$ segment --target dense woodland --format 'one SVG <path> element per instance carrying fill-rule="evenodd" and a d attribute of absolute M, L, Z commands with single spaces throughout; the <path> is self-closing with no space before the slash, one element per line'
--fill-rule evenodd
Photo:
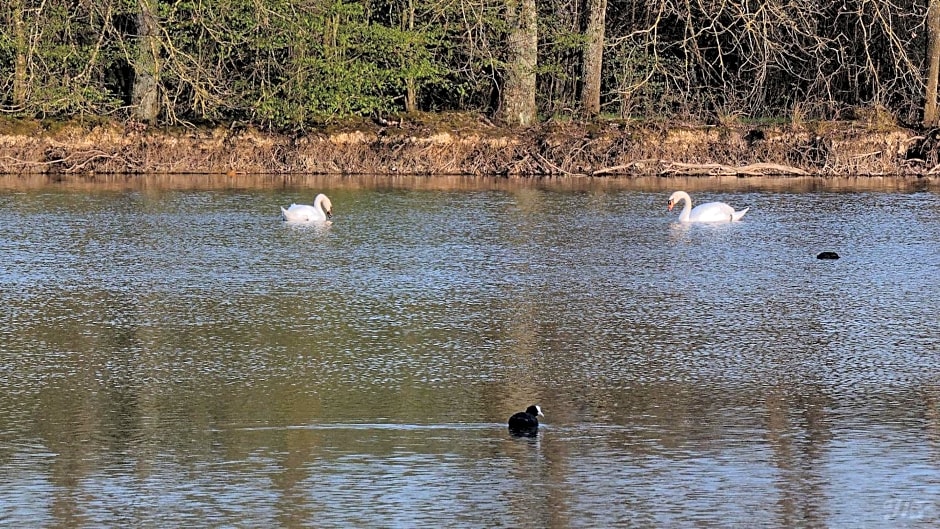
<path fill-rule="evenodd" d="M 727 119 L 775 120 L 844 119 L 863 108 L 884 110 L 902 123 L 936 124 L 936 85 L 940 45 L 933 44 L 940 22 L 939 0 L 694 0 L 690 1 L 524 0 L 5 0 L 0 7 L 0 107 L 7 116 L 52 119 L 93 116 L 167 124 L 247 123 L 270 130 L 297 131 L 354 116 L 387 117 L 409 112 L 477 112 L 509 125 L 528 125 L 551 119 L 669 119 L 699 122 Z"/>

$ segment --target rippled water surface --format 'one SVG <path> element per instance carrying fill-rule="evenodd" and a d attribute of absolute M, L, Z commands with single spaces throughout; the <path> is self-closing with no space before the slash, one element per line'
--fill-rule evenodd
<path fill-rule="evenodd" d="M 508 184 L 497 180 L 343 179 L 254 180 L 189 186 L 156 178 L 105 185 L 28 184 L 8 177 L 0 188 L 0 525 L 62 527 L 403 527 L 426 526 L 503 527 L 932 527 L 940 523 L 940 198 L 936 189 L 887 185 L 866 187 L 664 179 L 645 183 Z M 664 206 L 670 190 L 688 188 L 696 201 L 719 200 L 751 209 L 740 224 L 680 226 Z M 279 205 L 311 201 L 317 190 L 329 193 L 336 217 L 330 226 L 295 226 L 278 219 Z M 546 414 L 538 438 L 511 438 L 505 428 L 507 416 L 535 402 Z M 839 261 L 816 260 L 823 250 L 839 252 Z"/>

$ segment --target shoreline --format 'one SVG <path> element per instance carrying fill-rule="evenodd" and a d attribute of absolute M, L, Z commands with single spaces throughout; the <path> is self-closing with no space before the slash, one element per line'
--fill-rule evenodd
<path fill-rule="evenodd" d="M 463 117 L 461 121 L 400 121 L 390 126 L 364 121 L 296 135 L 263 132 L 249 127 L 165 129 L 112 122 L 88 124 L 71 123 L 45 128 L 39 122 L 21 123 L 17 130 L 0 130 L 0 174 L 25 175 L 137 175 L 141 174 L 244 175 L 347 175 L 491 176 L 511 178 L 575 177 L 620 178 L 679 176 L 718 177 L 793 176 L 808 177 L 904 177 L 936 182 L 940 165 L 930 135 L 899 127 L 873 127 L 857 122 L 819 123 L 804 127 L 733 124 L 693 126 L 627 122 L 549 123 L 522 130 L 493 127 L 488 121 Z"/>

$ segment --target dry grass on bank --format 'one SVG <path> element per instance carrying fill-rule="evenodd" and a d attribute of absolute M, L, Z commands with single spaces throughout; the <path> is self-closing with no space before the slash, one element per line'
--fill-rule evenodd
<path fill-rule="evenodd" d="M 49 125 L 38 122 L 8 121 L 0 124 L 0 172 L 10 174 L 53 173 L 105 173 L 109 174 L 176 173 L 227 174 L 244 173 L 498 175 L 510 177 L 575 176 L 730 175 L 912 175 L 929 177 L 939 170 L 940 133 L 922 134 L 900 127 L 861 121 L 757 126 L 734 122 L 708 126 L 672 126 L 664 124 L 617 121 L 585 123 L 548 123 L 521 131 L 502 128 L 477 115 L 456 114 L 406 117 L 400 120 L 353 121 L 296 135 L 266 133 L 250 128 L 158 128 L 136 123 L 97 121 Z"/>

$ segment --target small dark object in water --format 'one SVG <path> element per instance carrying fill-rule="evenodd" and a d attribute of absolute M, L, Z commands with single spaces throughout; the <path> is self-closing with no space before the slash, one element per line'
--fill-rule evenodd
<path fill-rule="evenodd" d="M 826 260 L 831 260 L 838 259 L 841 257 L 835 252 L 829 251 L 825 251 L 817 254 L 817 259 Z"/>
<path fill-rule="evenodd" d="M 533 437 L 537 435 L 539 424 L 537 416 L 544 416 L 538 404 L 527 407 L 526 411 L 516 413 L 509 418 L 508 423 L 508 428 L 510 433 L 515 436 L 520 436 Z"/>

